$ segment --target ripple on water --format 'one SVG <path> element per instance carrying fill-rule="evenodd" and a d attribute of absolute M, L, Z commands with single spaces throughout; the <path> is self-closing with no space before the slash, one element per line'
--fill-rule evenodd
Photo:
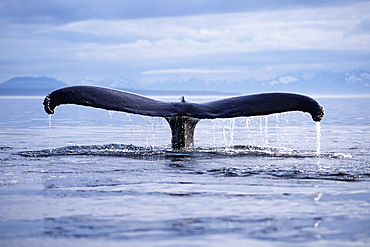
<path fill-rule="evenodd" d="M 196 166 L 198 170 L 192 171 L 198 174 L 206 174 L 214 176 L 233 177 L 266 176 L 276 179 L 318 179 L 342 181 L 357 181 L 369 177 L 369 175 L 357 172 L 339 171 L 335 168 L 322 169 L 321 166 L 311 165 L 323 159 L 348 159 L 352 157 L 348 154 L 338 153 L 322 153 L 319 156 L 316 151 L 303 151 L 277 147 L 262 146 L 242 145 L 237 145 L 232 147 L 208 148 L 209 149 L 199 148 L 186 152 L 174 151 L 170 148 L 156 147 L 144 147 L 131 145 L 117 144 L 108 144 L 104 145 L 78 145 L 35 151 L 25 151 L 17 153 L 26 157 L 76 156 L 100 156 L 123 157 L 152 160 L 165 160 L 170 159 L 172 169 L 175 163 L 179 167 L 185 167 L 189 160 L 200 162 L 204 162 L 204 160 L 212 160 L 217 163 L 221 159 L 251 157 L 257 157 L 278 158 L 281 160 L 294 159 L 284 164 L 278 164 L 272 167 L 263 165 L 255 168 L 252 163 L 241 167 L 228 167 L 227 165 L 223 167 L 215 166 L 211 168 Z M 298 162 L 302 165 L 296 167 L 290 164 Z"/>

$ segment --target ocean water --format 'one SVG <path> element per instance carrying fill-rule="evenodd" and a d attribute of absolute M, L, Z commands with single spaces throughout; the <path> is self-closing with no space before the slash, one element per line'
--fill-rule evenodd
<path fill-rule="evenodd" d="M 58 107 L 55 114 L 49 118 L 43 111 L 42 97 L 0 97 L 0 246 L 243 246 L 370 246 L 370 98 L 336 97 L 317 98 L 327 114 L 318 126 L 307 113 L 295 112 L 260 117 L 208 120 L 199 121 L 195 134 L 195 150 L 191 152 L 173 152 L 170 148 L 170 130 L 166 120 L 71 105 Z M 204 97 L 187 97 L 191 101 L 206 101 L 212 99 Z M 167 100 L 178 100 L 177 97 L 155 97 Z"/>

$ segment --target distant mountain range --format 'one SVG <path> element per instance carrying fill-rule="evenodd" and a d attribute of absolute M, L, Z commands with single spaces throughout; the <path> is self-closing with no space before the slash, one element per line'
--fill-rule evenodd
<path fill-rule="evenodd" d="M 51 78 L 43 77 L 15 77 L 5 82 L 0 84 L 0 95 L 45 95 L 55 89 L 67 86 L 67 84 Z"/>
<path fill-rule="evenodd" d="M 257 80 L 253 79 L 245 80 L 223 81 L 208 81 L 198 78 L 194 78 L 186 80 L 170 80 L 149 85 L 145 85 L 146 90 L 170 90 L 183 91 L 191 89 L 201 91 L 208 91 L 228 93 L 248 94 L 252 93 L 269 92 L 275 91 L 294 92 L 306 94 L 370 94 L 370 73 L 365 70 L 357 70 L 343 73 L 321 72 L 309 75 L 305 74 L 287 74 L 267 80 Z"/>
<path fill-rule="evenodd" d="M 67 84 L 51 78 L 43 77 L 17 77 L 0 84 L 0 95 L 45 95 L 55 89 L 69 85 L 81 85 L 85 84 L 102 86 L 115 88 L 143 94 L 174 94 L 178 95 L 203 94 L 246 94 L 264 92 L 282 91 L 287 92 L 294 92 L 306 94 L 370 94 L 370 72 L 362 69 L 343 73 L 325 72 L 319 72 L 310 75 L 304 74 L 287 74 L 268 80 L 257 80 L 253 79 L 245 80 L 223 81 L 209 81 L 199 78 L 193 78 L 185 80 L 173 79 L 155 83 L 145 84 L 141 84 L 125 79 L 120 79 L 101 81 L 79 81 Z"/>

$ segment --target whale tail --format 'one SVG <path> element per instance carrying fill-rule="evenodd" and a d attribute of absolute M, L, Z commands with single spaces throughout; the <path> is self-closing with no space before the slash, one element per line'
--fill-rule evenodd
<path fill-rule="evenodd" d="M 170 125 L 172 136 L 172 148 L 178 150 L 191 149 L 194 145 L 194 130 L 200 119 L 231 118 L 245 116 L 245 117 L 252 116 L 266 115 L 290 111 L 299 111 L 308 112 L 314 121 L 321 121 L 324 115 L 324 109 L 317 101 L 307 96 L 290 93 L 265 93 L 235 97 L 204 103 L 197 103 L 187 102 L 183 96 L 179 102 L 166 102 L 152 99 L 139 95 L 123 91 L 100 87 L 88 86 L 72 86 L 59 89 L 52 92 L 43 101 L 45 113 L 54 114 L 56 107 L 62 104 L 73 104 L 124 112 L 149 116 L 157 116 L 164 117 Z"/>

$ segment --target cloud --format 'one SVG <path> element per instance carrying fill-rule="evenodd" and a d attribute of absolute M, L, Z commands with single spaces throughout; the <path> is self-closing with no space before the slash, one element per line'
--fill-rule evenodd
<path fill-rule="evenodd" d="M 53 1 L 39 0 L 35 5 L 33 1 L 5 0 L 0 3 L 0 20 L 3 24 L 0 29 L 0 47 L 2 51 L 2 62 L 0 69 L 0 78 L 13 75 L 36 73 L 61 78 L 84 77 L 131 76 L 136 80 L 153 76 L 196 74 L 218 76 L 255 76 L 259 74 L 278 73 L 285 74 L 296 70 L 339 69 L 358 66 L 367 69 L 370 51 L 368 26 L 370 3 L 358 1 L 276 1 L 274 6 L 270 1 L 227 1 L 196 0 L 167 2 L 145 0 L 139 5 L 133 1 L 82 1 L 59 0 Z"/>
<path fill-rule="evenodd" d="M 285 9 L 308 8 L 321 8 L 346 5 L 362 1 L 352 0 L 353 1 L 342 0 L 330 1 L 280 0 L 276 0 L 272 2 L 269 0 L 229 0 L 226 2 L 223 0 L 189 0 L 185 1 L 181 0 L 140 0 L 140 2 L 129 0 L 107 0 L 103 1 L 91 0 L 81 0 L 77 1 L 73 0 L 39 0 L 35 1 L 13 0 L 2 0 L 0 3 L 0 19 L 7 20 L 7 22 L 28 23 L 66 23 L 92 19 L 102 19 L 111 20 L 124 19 L 153 18 L 198 15 L 221 13 L 250 12 Z"/>
<path fill-rule="evenodd" d="M 52 1 L 46 0 L 29 1 L 19 0 L 2 0 L 0 3 L 0 15 L 2 19 L 6 19 L 8 22 L 27 23 L 66 23 L 91 19 L 101 19 L 110 20 L 125 19 L 154 18 L 174 16 L 180 16 L 219 13 L 253 10 L 264 8 L 269 5 L 255 1 L 231 0 L 226 4 L 221 0 L 189 0 L 185 1 L 179 0 L 141 0 L 140 2 L 129 0 L 107 0 L 103 1 L 85 0 L 56 0 Z"/>
<path fill-rule="evenodd" d="M 344 33 L 344 38 L 349 38 L 350 36 L 357 35 L 370 35 L 370 19 L 366 19 L 361 21 L 360 22 L 348 31 Z"/>
<path fill-rule="evenodd" d="M 332 8 L 328 9 L 330 13 L 330 20 L 327 13 L 318 12 L 314 9 L 300 9 L 243 13 L 219 14 L 181 17 L 153 18 L 126 20 L 88 20 L 61 25 L 46 31 L 54 35 L 61 33 L 66 37 L 73 36 L 78 37 L 89 35 L 91 43 L 99 43 L 99 45 L 91 46 L 94 50 L 84 50 L 96 55 L 99 50 L 104 55 L 111 53 L 118 55 L 123 58 L 132 57 L 144 57 L 153 58 L 193 56 L 209 54 L 229 54 L 266 51 L 283 50 L 357 50 L 370 51 L 369 36 L 343 38 L 346 30 L 357 24 L 355 19 L 349 17 L 348 9 Z"/>

